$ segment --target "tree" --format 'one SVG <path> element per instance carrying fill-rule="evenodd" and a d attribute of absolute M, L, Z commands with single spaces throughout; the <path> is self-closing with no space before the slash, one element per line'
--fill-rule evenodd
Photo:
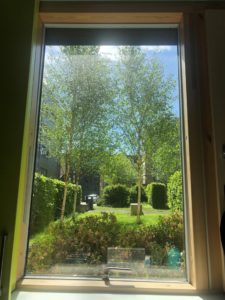
<path fill-rule="evenodd" d="M 175 173 L 171 175 L 168 181 L 167 190 L 168 188 L 168 202 L 169 208 L 173 211 L 180 210 L 178 211 L 183 211 L 183 185 L 182 180 L 183 182 L 181 171 L 176 171 Z"/>
<path fill-rule="evenodd" d="M 129 158 L 125 155 L 121 153 L 117 153 L 107 158 L 106 163 L 102 165 L 101 172 L 101 173 L 104 178 L 104 182 L 108 184 L 113 185 L 118 184 L 131 185 L 135 183 L 136 175 L 136 171 L 134 167 Z"/>
<path fill-rule="evenodd" d="M 41 121 L 39 142 L 47 147 L 50 156 L 58 158 L 61 164 L 63 170 L 65 185 L 61 214 L 61 219 L 63 221 L 66 202 L 68 183 L 71 179 L 72 170 L 74 174 L 74 183 L 78 185 L 82 172 L 92 172 L 99 168 L 100 163 L 108 152 L 108 132 L 110 119 L 108 117 L 108 113 L 109 103 L 112 98 L 112 93 L 110 75 L 107 62 L 101 57 L 98 54 L 99 47 L 91 46 L 72 46 L 70 47 L 59 47 L 53 56 L 48 57 L 44 74 L 41 113 Z M 74 201 L 74 212 L 76 207 L 76 200 L 77 196 L 75 192 Z"/>
<path fill-rule="evenodd" d="M 156 145 L 154 145 L 154 150 L 149 157 L 149 161 L 151 166 L 151 175 L 156 181 L 161 182 L 167 183 L 171 175 L 176 171 L 181 170 L 181 145 L 180 130 L 180 126 L 179 119 L 173 116 L 164 121 L 164 126 L 166 126 L 165 134 L 160 138 L 160 143 L 156 141 Z"/>
<path fill-rule="evenodd" d="M 151 156 L 154 150 L 154 146 L 155 142 L 160 143 L 160 139 L 166 132 L 166 128 L 162 131 L 163 122 L 172 116 L 172 106 L 174 82 L 171 78 L 165 78 L 162 66 L 158 60 L 154 59 L 149 59 L 139 47 L 127 46 L 120 48 L 120 60 L 118 64 L 118 85 L 119 95 L 117 99 L 117 120 L 118 132 L 121 137 L 121 148 L 131 160 L 134 164 L 137 174 L 137 180 L 138 192 L 137 201 L 138 205 L 137 222 L 140 223 L 140 214 L 141 192 L 145 164 L 147 156 Z"/>

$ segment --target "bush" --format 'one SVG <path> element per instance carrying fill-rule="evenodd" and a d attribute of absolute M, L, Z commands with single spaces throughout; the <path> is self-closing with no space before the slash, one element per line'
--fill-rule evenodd
<path fill-rule="evenodd" d="M 27 261 L 27 271 L 31 273 L 36 272 L 42 272 L 48 268 L 50 268 L 53 264 L 57 263 L 56 259 L 55 254 L 57 250 L 54 247 L 54 236 L 49 234 L 43 233 L 45 234 L 40 234 L 36 236 L 37 237 L 32 240 L 30 240 L 29 245 Z"/>
<path fill-rule="evenodd" d="M 39 234 L 30 240 L 29 246 L 27 267 L 28 273 L 40 273 L 49 268 L 54 264 L 61 263 L 65 263 L 69 257 L 73 256 L 82 258 L 84 262 L 91 264 L 102 263 L 107 263 L 107 251 L 108 247 L 141 248 L 145 248 L 146 255 L 150 255 L 151 264 L 157 264 L 162 265 L 167 263 L 167 255 L 172 248 L 176 247 L 180 252 L 184 250 L 183 231 L 183 221 L 182 214 L 177 212 L 169 216 L 165 216 L 161 217 L 158 223 L 153 225 L 139 225 L 135 227 L 124 226 L 118 223 L 114 214 L 106 213 L 99 215 L 90 215 L 79 218 L 65 218 L 64 222 L 56 221 L 49 224 L 43 234 Z"/>
<path fill-rule="evenodd" d="M 177 211 L 172 214 L 167 216 L 160 216 L 159 219 L 158 223 L 156 225 L 152 226 L 152 233 L 155 237 L 155 241 L 159 244 L 162 245 L 166 245 L 175 246 L 181 251 L 183 251 L 184 247 L 184 241 L 183 220 L 183 216 L 184 215 Z"/>
<path fill-rule="evenodd" d="M 105 202 L 104 199 L 100 198 L 96 201 L 97 206 L 105 206 Z"/>
<path fill-rule="evenodd" d="M 105 204 L 114 207 L 128 207 L 129 205 L 129 190 L 125 185 L 117 184 L 118 185 L 114 185 L 106 186 L 103 191 L 103 198 L 105 202 Z"/>
<path fill-rule="evenodd" d="M 32 235 L 44 229 L 50 222 L 55 220 L 60 217 L 63 194 L 65 183 L 61 181 L 56 179 L 52 179 L 36 173 L 34 179 L 32 201 L 31 215 L 30 226 L 30 234 Z M 67 200 L 65 210 L 65 216 L 70 215 L 73 211 L 74 193 L 75 189 L 78 193 L 77 207 L 79 206 L 81 198 L 81 187 L 70 183 L 68 185 Z"/>
<path fill-rule="evenodd" d="M 30 233 L 33 234 L 38 232 L 44 229 L 49 223 L 55 219 L 55 201 L 57 193 L 58 192 L 56 186 L 53 184 L 51 179 L 44 176 L 36 173 L 35 176 L 33 187 L 32 204 L 30 226 Z"/>
<path fill-rule="evenodd" d="M 130 203 L 137 203 L 138 190 L 138 186 L 136 185 L 134 186 L 132 186 L 129 191 L 130 191 Z M 145 191 L 143 187 L 141 187 L 141 202 L 147 202 L 148 199 Z"/>
<path fill-rule="evenodd" d="M 177 171 L 172 175 L 170 176 L 167 187 L 168 189 L 168 205 L 173 211 L 178 210 L 183 211 L 183 195 L 182 180 L 182 176 L 181 171 Z"/>
<path fill-rule="evenodd" d="M 150 184 L 150 187 L 148 184 L 147 190 L 149 194 L 149 202 L 152 206 L 153 208 L 158 209 L 166 209 L 167 207 L 167 199 L 166 184 L 154 182 Z"/>
<path fill-rule="evenodd" d="M 127 248 L 131 247 L 136 248 L 145 248 L 146 255 L 150 255 L 151 259 L 151 264 L 155 264 L 162 265 L 167 263 L 167 256 L 168 252 L 171 248 L 176 247 L 181 253 L 184 249 L 184 242 L 183 221 L 183 217 L 181 213 L 177 212 L 167 216 L 161 216 L 156 224 L 152 225 L 142 225 L 132 228 L 126 227 L 122 227 L 118 239 L 118 243 L 119 247 L 123 247 Z"/>
<path fill-rule="evenodd" d="M 81 258 L 87 263 L 93 264 L 98 263 L 107 263 L 107 248 L 116 246 L 119 228 L 115 215 L 111 214 L 103 213 L 100 215 L 87 216 L 77 220 L 74 218 L 65 219 L 63 223 L 59 221 L 52 222 L 42 235 L 38 235 L 30 242 L 28 256 L 27 269 L 29 273 L 42 272 L 50 267 L 54 264 L 59 263 L 65 263 L 68 258 L 72 256 L 74 257 Z"/>

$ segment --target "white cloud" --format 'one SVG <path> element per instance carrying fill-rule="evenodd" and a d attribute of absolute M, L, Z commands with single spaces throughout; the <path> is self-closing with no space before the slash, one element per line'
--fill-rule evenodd
<path fill-rule="evenodd" d="M 157 46 L 151 46 L 148 45 L 144 46 L 140 46 L 141 48 L 142 49 L 146 51 L 153 51 L 157 52 L 166 51 L 170 51 L 172 50 L 172 46 L 165 45 Z"/>
<path fill-rule="evenodd" d="M 118 60 L 119 58 L 119 46 L 115 46 L 104 45 L 100 46 L 100 50 L 99 53 L 104 56 L 112 60 Z M 144 46 L 140 46 L 143 51 L 161 52 L 166 51 L 171 51 L 173 48 L 173 46 L 165 45 L 160 46 L 146 45 L 142 45 Z"/>
<path fill-rule="evenodd" d="M 112 60 L 118 60 L 119 56 L 119 54 L 118 50 L 119 50 L 118 46 L 114 46 L 102 45 L 104 46 L 100 46 L 100 48 L 99 53 L 104 56 Z"/>

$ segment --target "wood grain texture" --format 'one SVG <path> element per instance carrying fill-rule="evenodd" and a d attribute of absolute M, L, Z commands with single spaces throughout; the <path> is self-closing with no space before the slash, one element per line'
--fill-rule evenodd
<path fill-rule="evenodd" d="M 81 13 L 73 12 L 40 12 L 40 17 L 43 23 L 48 24 L 93 24 L 143 24 L 147 23 L 164 24 L 176 24 L 181 21 L 182 15 L 180 12 L 174 13 L 156 13 L 146 12 L 148 13 L 142 12 L 132 12 L 116 13 L 110 12 L 106 13 L 100 12 L 79 12 Z"/>
<path fill-rule="evenodd" d="M 149 2 L 143 1 L 132 1 L 128 2 L 124 1 L 88 1 L 78 1 L 74 2 L 68 1 L 55 1 L 46 1 L 40 3 L 40 12 L 166 12 L 178 12 L 180 11 L 189 13 L 207 9 L 221 9 L 225 7 L 225 3 L 220 1 L 206 1 L 208 2 L 200 1 L 191 2 L 185 1 L 167 1 L 163 2 L 163 1 L 158 2 L 156 1 Z"/>
<path fill-rule="evenodd" d="M 189 294 L 196 293 L 195 288 L 191 285 L 187 283 L 170 283 L 148 282 L 139 282 L 134 281 L 130 282 L 124 281 L 111 281 L 111 286 L 106 286 L 102 280 L 66 280 L 60 279 L 56 280 L 44 279 L 23 279 L 17 283 L 17 288 L 21 290 L 32 290 L 55 291 L 66 291 L 89 292 L 126 293 L 138 294 L 143 293 L 162 293 L 170 294 L 185 293 Z"/>

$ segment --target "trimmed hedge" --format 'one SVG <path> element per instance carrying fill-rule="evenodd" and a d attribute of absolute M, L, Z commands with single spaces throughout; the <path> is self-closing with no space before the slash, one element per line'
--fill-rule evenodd
<path fill-rule="evenodd" d="M 63 194 L 65 183 L 59 180 L 46 177 L 38 173 L 35 173 L 34 183 L 33 185 L 32 204 L 30 222 L 30 234 L 32 235 L 43 230 L 49 223 L 59 218 L 60 217 Z M 74 184 L 69 183 L 68 185 L 67 200 L 65 210 L 65 216 L 69 216 L 73 210 L 74 194 L 75 188 L 78 193 L 77 206 L 79 206 L 81 199 L 81 187 L 79 186 L 76 187 Z"/>
<path fill-rule="evenodd" d="M 183 209 L 183 196 L 182 179 L 182 175 L 181 171 L 177 171 L 172 175 L 170 177 L 167 185 L 168 191 L 168 205 L 173 211 L 178 210 L 182 211 Z"/>
<path fill-rule="evenodd" d="M 115 185 L 110 185 L 105 187 L 103 191 L 103 198 L 105 205 L 111 206 L 114 207 L 128 207 L 129 205 L 129 194 L 130 196 L 129 190 L 125 185 L 117 184 Z"/>
<path fill-rule="evenodd" d="M 110 213 L 103 213 L 100 215 L 89 215 L 83 218 L 66 218 L 63 223 L 56 221 L 50 224 L 43 233 L 36 236 L 30 240 L 28 254 L 27 269 L 29 273 L 39 273 L 50 268 L 53 265 L 59 263 L 65 263 L 68 257 L 77 257 L 83 259 L 84 262 L 92 264 L 107 263 L 107 247 L 141 248 L 145 248 L 146 255 L 150 255 L 151 264 L 166 265 L 168 262 L 168 254 L 171 248 L 176 247 L 181 253 L 184 249 L 183 228 L 183 218 L 181 214 L 177 212 L 169 216 L 164 216 L 160 218 L 157 224 L 151 225 L 140 225 L 135 227 L 123 226 L 118 223 L 115 215 Z"/>
<path fill-rule="evenodd" d="M 147 186 L 147 189 L 149 197 L 149 202 L 152 207 L 156 209 L 167 209 L 167 196 L 166 185 L 162 183 L 153 182 Z"/>
<path fill-rule="evenodd" d="M 129 191 L 130 191 L 130 203 L 137 203 L 138 190 L 138 186 L 136 185 L 134 186 L 132 186 Z M 143 187 L 141 187 L 141 202 L 147 202 L 148 200 L 146 193 Z"/>

